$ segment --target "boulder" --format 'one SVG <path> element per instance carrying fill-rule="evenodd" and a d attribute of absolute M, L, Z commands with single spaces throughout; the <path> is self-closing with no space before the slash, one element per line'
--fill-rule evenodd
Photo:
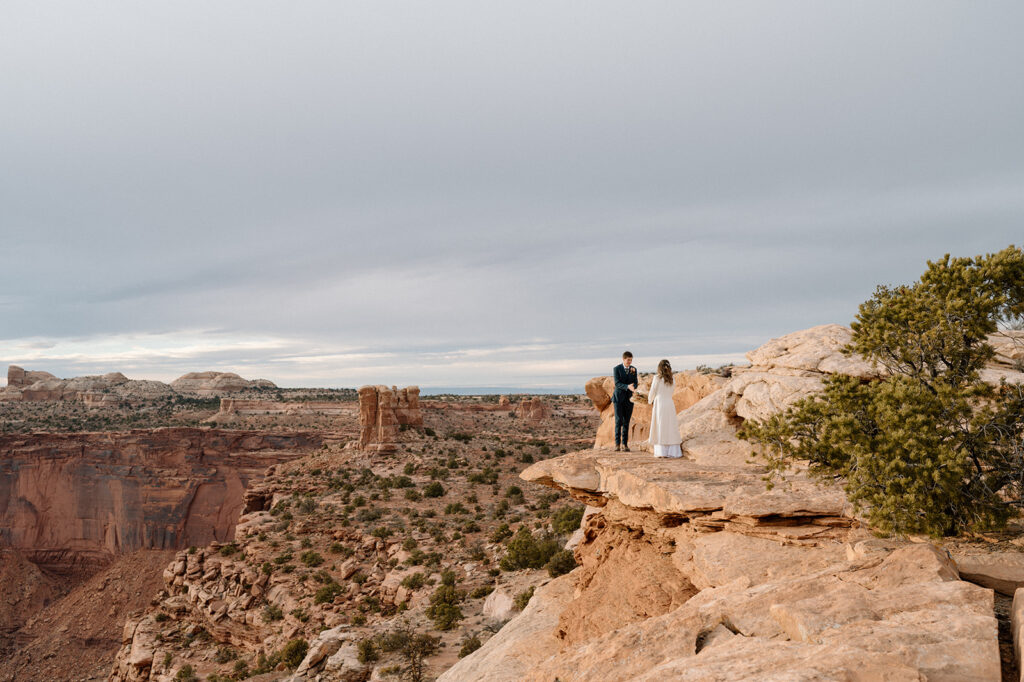
<path fill-rule="evenodd" d="M 995 552 L 991 553 L 967 555 L 958 553 L 954 557 L 961 578 L 996 591 L 1007 596 L 1014 596 L 1017 590 L 1024 586 L 1024 553 L 1016 552 Z"/>

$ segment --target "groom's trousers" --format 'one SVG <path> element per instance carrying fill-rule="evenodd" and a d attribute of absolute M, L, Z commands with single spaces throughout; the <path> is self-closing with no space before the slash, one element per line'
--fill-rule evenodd
<path fill-rule="evenodd" d="M 628 445 L 629 426 L 633 409 L 633 404 L 630 400 L 614 401 L 615 423 L 615 441 L 616 445 Z"/>

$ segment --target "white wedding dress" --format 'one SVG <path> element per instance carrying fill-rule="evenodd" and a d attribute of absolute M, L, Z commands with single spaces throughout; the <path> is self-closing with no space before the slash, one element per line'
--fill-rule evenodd
<path fill-rule="evenodd" d="M 650 434 L 649 441 L 656 457 L 669 458 L 678 458 L 682 456 L 680 445 L 679 425 L 672 396 L 673 392 L 673 386 L 664 382 L 661 377 L 656 375 L 653 380 L 648 395 L 648 401 L 652 406 Z"/>

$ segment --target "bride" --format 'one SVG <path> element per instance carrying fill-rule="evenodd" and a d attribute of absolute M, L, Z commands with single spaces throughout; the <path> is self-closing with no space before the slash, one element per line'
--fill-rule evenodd
<path fill-rule="evenodd" d="M 666 358 L 659 362 L 656 373 L 649 390 L 648 399 L 652 406 L 650 433 L 649 442 L 653 447 L 655 457 L 678 458 L 682 456 L 680 445 L 681 441 L 673 396 L 673 387 L 674 381 L 671 365 Z"/>

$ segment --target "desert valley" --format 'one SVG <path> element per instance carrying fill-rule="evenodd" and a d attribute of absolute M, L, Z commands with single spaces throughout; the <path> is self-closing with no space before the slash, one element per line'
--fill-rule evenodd
<path fill-rule="evenodd" d="M 873 530 L 837 486 L 798 470 L 781 486 L 767 490 L 753 444 L 736 437 L 745 420 L 765 418 L 820 390 L 824 378 L 836 372 L 871 380 L 880 367 L 839 351 L 850 339 L 849 328 L 829 324 L 778 338 L 748 353 L 749 364 L 678 372 L 673 392 L 685 457 L 661 461 L 644 452 L 651 407 L 636 404 L 628 454 L 612 451 L 611 377 L 594 377 L 580 396 L 420 396 L 417 387 L 364 386 L 357 391 L 299 390 L 208 374 L 167 386 L 110 375 L 64 381 L 11 367 L 0 407 L 0 541 L 2 601 L 0 680 L 555 680 L 1016 680 L 1019 664 L 1014 642 L 1024 607 L 1013 595 L 1024 582 L 1024 535 L 1016 522 L 1003 532 L 941 539 L 884 537 Z M 1023 382 L 1024 332 L 1003 332 L 990 338 L 996 354 L 981 374 L 986 382 Z"/>

